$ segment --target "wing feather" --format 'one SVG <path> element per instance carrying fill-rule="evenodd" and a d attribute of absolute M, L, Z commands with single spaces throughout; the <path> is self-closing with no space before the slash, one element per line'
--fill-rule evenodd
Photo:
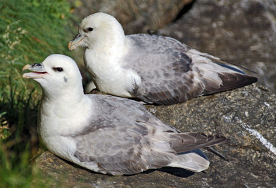
<path fill-rule="evenodd" d="M 161 129 L 168 130 L 176 133 L 175 129 L 163 123 L 148 112 L 145 107 L 137 102 L 122 98 L 104 95 L 93 95 L 93 99 L 97 99 L 98 107 L 98 115 L 94 118 L 98 119 L 91 122 L 82 131 L 70 136 L 76 141 L 76 150 L 73 156 L 78 159 L 81 165 L 85 167 L 89 163 L 96 163 L 99 169 L 98 172 L 107 173 L 115 175 L 128 174 L 133 174 L 144 171 L 150 168 L 165 166 L 170 163 L 166 153 L 152 152 L 150 154 L 150 158 L 146 156 L 142 157 L 151 147 L 151 141 L 147 136 L 155 134 L 155 126 Z M 150 131 L 147 125 L 152 129 Z"/>
<path fill-rule="evenodd" d="M 201 53 L 187 46 L 172 38 L 154 35 L 139 34 L 135 35 L 128 35 L 127 38 L 133 42 L 124 60 L 124 68 L 136 71 L 141 78 L 141 84 L 138 85 L 134 84 L 130 93 L 144 101 L 149 103 L 162 104 L 170 104 L 181 103 L 204 94 L 209 94 L 228 90 L 248 85 L 257 81 L 257 78 L 246 75 L 239 69 L 234 66 L 226 65 L 226 63 L 215 57 L 205 53 Z"/>
<path fill-rule="evenodd" d="M 172 134 L 170 143 L 172 148 L 178 153 L 186 152 L 200 148 L 202 148 L 212 146 L 217 144 L 221 144 L 229 141 L 229 140 L 222 136 L 214 136 L 210 135 L 206 136 L 205 134 L 201 133 L 180 133 L 178 134 Z"/>

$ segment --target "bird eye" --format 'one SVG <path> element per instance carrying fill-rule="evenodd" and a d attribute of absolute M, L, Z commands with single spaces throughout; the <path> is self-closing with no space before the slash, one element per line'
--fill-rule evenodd
<path fill-rule="evenodd" d="M 61 67 L 54 67 L 53 70 L 55 71 L 62 72 L 63 70 L 63 68 Z"/>
<path fill-rule="evenodd" d="M 94 30 L 93 29 L 92 27 L 89 27 L 85 29 L 86 32 L 90 32 Z"/>

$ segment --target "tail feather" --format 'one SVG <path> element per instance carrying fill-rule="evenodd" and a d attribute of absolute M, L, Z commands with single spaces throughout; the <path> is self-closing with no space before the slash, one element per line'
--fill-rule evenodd
<path fill-rule="evenodd" d="M 206 53 L 202 53 L 193 49 L 188 52 L 191 57 L 194 64 L 193 68 L 197 71 L 201 78 L 200 77 L 201 81 L 205 84 L 205 88 L 202 94 L 204 95 L 209 94 L 230 90 L 248 85 L 257 82 L 258 79 L 259 78 L 247 75 L 240 69 L 237 66 L 231 65 L 223 61 L 218 58 L 213 56 Z"/>
<path fill-rule="evenodd" d="M 205 170 L 209 167 L 210 162 L 204 158 L 197 154 L 192 152 L 193 153 L 189 153 L 180 155 L 176 155 L 176 156 L 173 161 L 169 164 L 168 165 L 168 166 L 173 167 L 177 167 L 182 168 L 195 172 L 199 172 Z"/>
<path fill-rule="evenodd" d="M 211 146 L 228 142 L 230 140 L 223 136 L 219 136 L 215 135 L 216 136 L 208 135 L 208 136 L 202 133 L 175 133 L 170 136 L 171 139 L 170 144 L 171 147 L 177 154 L 173 160 L 168 166 L 173 167 L 178 167 L 190 170 L 194 172 L 199 172 L 205 170 L 209 167 L 210 162 L 208 160 L 207 156 L 203 155 L 205 154 L 198 149 L 201 148 L 205 148 Z"/>
<path fill-rule="evenodd" d="M 213 84 L 209 82 L 205 81 L 205 86 L 206 86 L 204 91 L 203 94 L 209 94 L 221 92 L 231 90 L 237 88 L 243 87 L 249 85 L 258 81 L 258 78 L 256 77 L 246 75 L 237 73 L 230 73 L 224 72 L 222 73 L 218 73 L 219 76 L 222 82 L 222 83 L 219 88 L 216 88 L 212 87 Z"/>
<path fill-rule="evenodd" d="M 244 73 L 243 71 L 239 69 L 234 66 L 229 65 L 220 63 L 216 63 L 219 65 L 223 67 L 225 67 L 232 70 L 240 73 L 245 75 L 245 71 Z"/>
<path fill-rule="evenodd" d="M 205 149 L 206 149 L 214 154 L 224 160 L 229 162 L 229 160 L 224 156 L 220 153 L 214 149 L 210 147 L 206 147 Z"/>
<path fill-rule="evenodd" d="M 205 134 L 201 133 L 176 133 L 178 134 L 173 134 L 169 137 L 171 138 L 170 143 L 172 149 L 178 153 L 186 152 L 189 151 L 206 147 L 224 143 L 229 141 L 230 140 L 223 136 L 219 136 L 215 135 L 215 136 L 210 135 L 206 136 Z"/>

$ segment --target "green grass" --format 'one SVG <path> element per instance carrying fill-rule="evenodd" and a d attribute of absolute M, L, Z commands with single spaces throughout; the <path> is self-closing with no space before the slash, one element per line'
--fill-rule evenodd
<path fill-rule="evenodd" d="M 48 0 L 28 0 L 24 1 L 12 0 L 1 0 L 0 7 L 0 105 L 0 159 L 1 163 L 0 168 L 0 187 L 41 187 L 42 185 L 34 185 L 34 179 L 39 178 L 39 174 L 31 164 L 31 158 L 37 153 L 38 147 L 38 141 L 36 129 L 37 115 L 41 94 L 41 90 L 36 82 L 22 79 L 22 67 L 27 64 L 40 63 L 49 55 L 55 53 L 70 55 L 66 45 L 73 35 L 71 31 L 72 27 L 70 15 L 70 6 L 66 0 L 58 0 L 54 1 Z"/>

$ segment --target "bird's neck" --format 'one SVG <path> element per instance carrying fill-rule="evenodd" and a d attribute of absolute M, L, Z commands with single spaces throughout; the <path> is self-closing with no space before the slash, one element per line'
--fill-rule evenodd
<path fill-rule="evenodd" d="M 51 105 L 51 109 L 55 111 L 55 115 L 56 114 L 60 116 L 73 114 L 81 108 L 84 104 L 86 100 L 86 96 L 84 95 L 83 88 L 81 87 L 76 86 L 75 88 L 73 87 L 70 89 L 66 90 L 66 91 L 61 89 L 58 94 L 56 93 L 51 93 L 44 90 L 42 98 L 42 106 L 47 107 L 45 108 L 50 108 Z"/>
<path fill-rule="evenodd" d="M 57 93 L 50 93 L 46 91 L 48 90 L 43 89 L 43 94 L 40 109 L 38 123 L 38 129 L 40 136 L 45 144 L 49 144 L 48 138 L 58 135 L 71 135 L 78 131 L 82 130 L 87 124 L 88 118 L 89 117 L 98 111 L 93 111 L 94 107 L 92 98 L 84 94 L 81 82 L 80 84 L 75 84 L 74 83 L 75 87 L 70 87 L 64 90 L 60 89 Z"/>
<path fill-rule="evenodd" d="M 109 33 L 103 33 L 103 34 L 98 36 L 97 41 L 94 41 L 90 43 L 90 46 L 88 46 L 88 49 L 93 51 L 96 53 L 104 54 L 107 56 L 111 56 L 115 57 L 121 54 L 123 51 L 125 43 L 125 36 L 123 30 L 121 31 L 116 31 Z"/>
<path fill-rule="evenodd" d="M 108 72 L 108 70 L 114 70 L 115 67 L 119 68 L 123 66 L 121 64 L 121 60 L 123 57 L 127 52 L 127 39 L 124 34 L 120 33 L 122 34 L 117 36 L 119 37 L 110 36 L 96 42 L 94 44 L 91 48 L 87 48 L 85 52 L 86 63 L 85 61 L 85 63 L 90 72 L 93 73 L 97 74 L 97 72 L 101 72 L 105 70 L 105 72 Z M 96 70 L 99 69 L 101 70 Z"/>

